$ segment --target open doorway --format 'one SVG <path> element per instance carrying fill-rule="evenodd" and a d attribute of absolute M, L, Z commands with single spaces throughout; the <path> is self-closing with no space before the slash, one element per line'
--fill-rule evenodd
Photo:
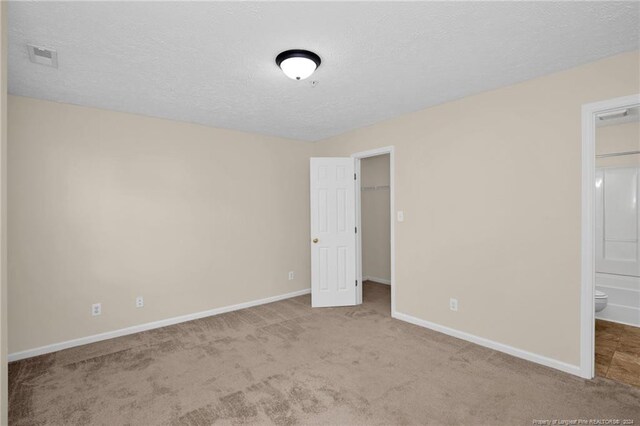
<path fill-rule="evenodd" d="M 394 270 L 394 222 L 393 218 L 394 206 L 393 161 L 393 146 L 376 150 L 354 154 L 356 171 L 356 218 L 358 231 L 357 236 L 357 274 L 362 285 L 358 293 L 359 303 L 370 304 L 374 308 L 387 315 L 393 315 L 395 303 Z"/>
<path fill-rule="evenodd" d="M 366 286 L 373 289 L 375 279 L 379 296 L 386 292 L 385 312 L 393 317 L 396 313 L 395 306 L 395 220 L 394 147 L 391 146 L 353 154 L 349 157 L 311 157 L 310 162 L 310 216 L 311 286 L 311 307 L 330 307 L 359 305 L 363 303 L 363 272 L 370 283 Z M 388 258 L 383 260 L 383 273 L 373 269 L 363 270 L 363 217 L 361 170 L 363 161 L 370 158 L 382 156 L 382 169 L 387 170 L 381 180 L 370 181 L 368 177 L 365 192 L 373 191 L 372 186 L 382 195 L 386 192 L 383 203 L 377 203 L 376 212 L 386 219 L 387 232 L 383 223 L 375 231 L 380 232 L 384 241 L 381 248 Z M 397 212 L 398 223 L 404 221 L 404 212 Z M 367 246 L 372 236 L 375 243 L 377 236 L 368 234 Z M 372 263 L 377 263 L 374 253 Z M 381 211 L 387 209 L 388 215 Z M 370 221 L 367 214 L 365 222 Z M 370 199 L 365 194 L 365 201 Z M 370 249 L 367 254 L 373 254 Z"/>
<path fill-rule="evenodd" d="M 638 203 L 640 195 L 640 106 L 623 108 L 598 114 L 596 122 L 595 141 L 596 160 L 595 192 L 595 375 L 640 387 L 640 370 L 637 357 L 640 346 L 640 241 L 638 237 L 640 229 L 640 209 Z"/>
<path fill-rule="evenodd" d="M 637 369 L 637 343 L 640 336 L 640 253 L 640 211 L 638 203 L 640 196 L 640 130 L 637 116 L 640 105 L 640 94 L 584 105 L 582 109 L 583 140 L 582 145 L 582 275 L 581 318 L 581 376 L 589 379 L 597 375 L 635 385 L 640 385 L 640 374 Z"/>
<path fill-rule="evenodd" d="M 363 296 L 363 303 L 379 304 L 390 312 L 390 297 L 391 273 L 390 250 L 390 208 L 389 153 L 360 160 L 361 231 Z"/>

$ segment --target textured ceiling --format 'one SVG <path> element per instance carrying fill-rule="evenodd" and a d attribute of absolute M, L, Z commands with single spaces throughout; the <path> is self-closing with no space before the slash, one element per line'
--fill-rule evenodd
<path fill-rule="evenodd" d="M 640 2 L 387 2 L 319 3 L 219 2 L 211 3 L 131 2 L 10 2 L 8 6 L 9 32 L 9 93 L 26 96 L 311 141 L 321 139 L 412 111 L 567 68 L 639 47 Z M 292 48 L 306 48 L 322 56 L 322 65 L 309 80 L 299 82 L 288 79 L 276 66 L 273 59 L 280 51 Z M 59 69 L 30 63 L 26 43 L 49 47 L 58 50 Z M 310 80 L 319 80 L 317 87 L 311 87 Z"/>

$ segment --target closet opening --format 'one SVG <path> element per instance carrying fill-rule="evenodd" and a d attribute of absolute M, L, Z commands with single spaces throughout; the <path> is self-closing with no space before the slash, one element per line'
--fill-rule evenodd
<path fill-rule="evenodd" d="M 394 267 L 393 244 L 394 225 L 393 216 L 393 200 L 394 196 L 393 179 L 393 147 L 353 155 L 356 161 L 356 177 L 357 265 L 357 274 L 362 285 L 358 292 L 359 301 L 386 315 L 392 315 L 394 311 L 394 286 L 393 277 Z"/>

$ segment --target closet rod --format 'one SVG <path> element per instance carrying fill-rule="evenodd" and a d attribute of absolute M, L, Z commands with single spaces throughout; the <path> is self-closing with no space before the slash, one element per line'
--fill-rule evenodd
<path fill-rule="evenodd" d="M 613 153 L 602 154 L 596 155 L 596 158 L 601 158 L 612 157 L 629 155 L 640 154 L 640 150 L 636 150 L 638 151 L 629 151 L 625 152 Z"/>

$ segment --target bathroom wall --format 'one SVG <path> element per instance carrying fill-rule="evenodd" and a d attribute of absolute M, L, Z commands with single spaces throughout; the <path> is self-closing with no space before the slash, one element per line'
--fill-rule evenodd
<path fill-rule="evenodd" d="M 390 195 L 389 154 L 362 159 L 361 164 L 361 170 L 362 234 L 362 256 L 363 280 L 369 279 L 384 284 L 390 284 L 391 274 L 390 269 Z"/>
<path fill-rule="evenodd" d="M 596 314 L 596 318 L 628 324 L 640 327 L 640 277 L 631 275 L 626 271 L 616 271 L 615 267 L 608 271 L 617 273 L 604 273 L 596 267 L 596 289 L 605 292 L 608 296 L 608 305 L 604 310 Z M 635 121 L 619 124 L 597 127 L 596 132 L 596 154 L 602 154 L 640 150 L 640 122 L 636 119 Z M 611 168 L 617 168 L 640 167 L 640 155 L 629 155 L 616 157 L 600 158 L 595 161 L 600 174 L 609 169 L 608 174 L 612 172 Z M 597 233 L 602 229 L 604 218 L 608 216 L 606 212 L 598 214 Z M 627 231 L 630 238 L 638 236 L 637 220 L 635 220 L 636 227 Z M 624 221 L 619 219 L 617 225 L 621 225 Z M 598 244 L 603 245 L 602 240 L 598 238 Z M 636 199 L 638 195 L 638 190 L 636 186 Z"/>
<path fill-rule="evenodd" d="M 640 121 L 635 121 L 620 124 L 598 127 L 596 129 L 596 155 L 601 154 L 634 151 L 640 150 Z M 640 166 L 640 155 L 629 155 L 616 157 L 596 158 L 596 167 Z"/>

